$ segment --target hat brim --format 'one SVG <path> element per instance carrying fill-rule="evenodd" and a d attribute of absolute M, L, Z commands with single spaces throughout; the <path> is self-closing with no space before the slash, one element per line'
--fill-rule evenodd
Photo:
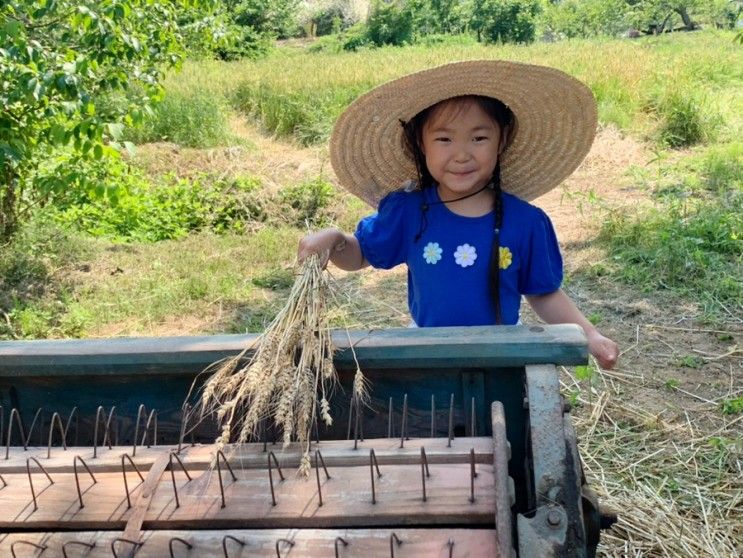
<path fill-rule="evenodd" d="M 400 188 L 405 181 L 416 178 L 415 166 L 403 149 L 401 121 L 406 122 L 422 110 L 448 98 L 466 95 L 478 95 L 496 98 L 508 106 L 515 116 L 516 126 L 507 149 L 501 157 L 502 189 L 526 200 L 531 200 L 553 189 L 575 170 L 589 151 L 595 135 L 597 122 L 596 104 L 589 88 L 576 79 L 554 68 L 506 61 L 488 60 L 475 60 L 452 63 L 410 74 L 379 86 L 355 100 L 336 121 L 330 141 L 331 163 L 342 186 L 375 208 L 385 195 Z"/>

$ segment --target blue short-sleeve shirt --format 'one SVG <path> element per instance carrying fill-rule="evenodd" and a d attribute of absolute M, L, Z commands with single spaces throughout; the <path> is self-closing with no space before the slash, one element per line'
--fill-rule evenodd
<path fill-rule="evenodd" d="M 419 327 L 468 325 L 490 325 L 496 323 L 495 307 L 490 297 L 489 268 L 494 238 L 494 212 L 478 217 L 467 217 L 455 214 L 439 199 L 436 188 L 427 188 L 421 191 L 391 193 L 382 200 L 377 213 L 365 218 L 359 223 L 355 234 L 365 258 L 373 267 L 388 269 L 405 262 L 408 267 L 408 304 L 413 319 Z M 547 215 L 540 209 L 512 195 L 503 193 L 503 221 L 500 233 L 500 250 L 501 258 L 500 281 L 501 314 L 504 325 L 518 323 L 521 296 L 545 294 L 558 290 L 562 281 L 562 261 L 554 229 Z M 423 204 L 429 205 L 426 212 L 421 211 Z"/>

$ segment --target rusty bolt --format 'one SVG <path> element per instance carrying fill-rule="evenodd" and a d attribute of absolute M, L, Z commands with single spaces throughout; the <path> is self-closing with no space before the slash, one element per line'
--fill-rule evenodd
<path fill-rule="evenodd" d="M 554 509 L 549 511 L 547 517 L 547 521 L 550 526 L 555 527 L 559 526 L 561 522 L 561 515 L 559 511 Z"/>
<path fill-rule="evenodd" d="M 570 413 L 572 409 L 572 404 L 568 401 L 566 400 L 564 396 L 560 396 L 561 400 L 562 409 L 563 413 Z"/>

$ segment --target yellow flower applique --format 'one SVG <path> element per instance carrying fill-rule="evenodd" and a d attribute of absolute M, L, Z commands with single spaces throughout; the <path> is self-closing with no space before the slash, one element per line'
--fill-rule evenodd
<path fill-rule="evenodd" d="M 512 262 L 512 254 L 508 247 L 500 247 L 499 252 L 499 268 L 505 270 L 510 266 Z"/>

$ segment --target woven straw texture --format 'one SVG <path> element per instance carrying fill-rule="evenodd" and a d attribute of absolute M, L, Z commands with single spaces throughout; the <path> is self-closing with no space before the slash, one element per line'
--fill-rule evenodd
<path fill-rule="evenodd" d="M 401 121 L 407 121 L 420 111 L 445 99 L 465 95 L 480 95 L 498 98 L 514 112 L 516 122 L 510 145 L 501 157 L 502 188 L 525 200 L 531 200 L 553 189 L 575 170 L 589 151 L 595 135 L 597 122 L 596 104 L 588 87 L 569 75 L 553 68 L 506 61 L 479 60 L 452 63 L 408 75 L 382 85 L 355 100 L 336 122 L 330 142 L 331 163 L 342 186 L 375 208 L 388 192 L 400 189 L 405 182 L 416 177 L 415 168 L 403 149 Z"/>

